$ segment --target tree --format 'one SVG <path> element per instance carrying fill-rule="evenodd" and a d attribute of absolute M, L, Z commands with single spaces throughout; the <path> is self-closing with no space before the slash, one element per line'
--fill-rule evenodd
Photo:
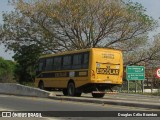
<path fill-rule="evenodd" d="M 28 82 L 33 82 L 33 80 L 35 76 L 35 70 L 37 66 L 36 66 L 38 58 L 39 58 L 41 51 L 41 50 L 38 46 L 34 45 L 32 45 L 26 46 L 24 45 L 20 47 L 17 51 L 13 57 L 15 61 L 17 61 L 18 64 L 16 66 L 15 73 L 19 83 Z"/>
<path fill-rule="evenodd" d="M 16 8 L 16 10 L 8 14 L 6 13 L 3 14 L 4 22 L 2 29 L 2 35 L 3 41 L 8 44 L 6 45 L 10 48 L 28 44 L 36 44 L 42 47 L 44 52 L 56 52 L 68 50 L 79 49 L 94 47 L 112 47 L 122 42 L 129 41 L 136 39 L 142 36 L 142 35 L 155 27 L 155 21 L 147 15 L 145 13 L 145 9 L 139 3 L 125 2 L 121 0 L 84 0 L 53 0 L 31 0 L 29 3 L 24 0 L 18 0 L 12 3 Z"/>
<path fill-rule="evenodd" d="M 160 34 L 154 36 L 154 40 L 150 40 L 143 43 L 144 40 L 147 40 L 147 38 L 141 39 L 141 42 L 138 42 L 139 44 L 140 45 L 135 48 L 137 49 L 130 49 L 130 51 L 128 51 L 124 52 L 125 64 L 128 65 L 141 65 L 152 66 L 159 65 L 160 57 Z M 131 48 L 135 45 L 131 45 L 133 46 L 129 48 Z"/>

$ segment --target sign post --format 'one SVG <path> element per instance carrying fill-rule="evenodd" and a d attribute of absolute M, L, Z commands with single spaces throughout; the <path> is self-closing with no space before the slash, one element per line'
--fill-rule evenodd
<path fill-rule="evenodd" d="M 137 81 L 135 79 L 135 93 L 137 93 Z"/>
<path fill-rule="evenodd" d="M 141 81 L 142 87 L 142 93 L 144 93 L 144 81 Z"/>
<path fill-rule="evenodd" d="M 129 92 L 129 80 L 127 81 L 128 87 L 128 94 Z"/>
<path fill-rule="evenodd" d="M 145 80 L 145 70 L 144 66 L 127 66 L 126 69 L 126 78 L 128 81 L 128 94 L 129 92 L 129 81 L 133 81 L 134 79 L 135 83 L 135 92 L 137 92 L 137 84 L 136 80 L 141 80 L 142 82 L 143 87 L 142 88 L 142 93 L 144 91 L 144 87 L 143 80 Z M 160 70 L 159 68 L 159 72 L 160 74 Z"/>

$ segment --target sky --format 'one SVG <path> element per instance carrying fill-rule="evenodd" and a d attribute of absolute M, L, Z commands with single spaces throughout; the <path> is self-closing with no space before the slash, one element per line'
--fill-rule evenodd
<path fill-rule="evenodd" d="M 12 6 L 8 5 L 8 0 L 0 0 L 0 24 L 3 24 L 2 14 L 3 10 L 5 12 L 14 10 L 14 8 Z M 4 57 L 2 58 L 9 60 L 13 60 L 12 57 L 14 54 L 12 51 L 4 52 L 6 51 L 6 47 L 5 49 L 4 45 L 0 45 L 0 57 Z"/>
<path fill-rule="evenodd" d="M 150 16 L 154 18 L 154 19 L 158 21 L 159 25 L 159 26 L 156 30 L 151 33 L 153 35 L 156 33 L 160 33 L 160 0 L 132 0 L 133 2 L 137 2 L 142 4 L 144 7 L 144 9 L 145 7 L 147 11 L 145 12 Z"/>
<path fill-rule="evenodd" d="M 130 1 L 141 3 L 146 9 L 147 10 L 146 13 L 147 14 L 152 17 L 156 20 L 158 20 L 160 26 L 160 23 L 160 0 L 132 0 Z M 2 11 L 12 11 L 13 9 L 13 7 L 9 5 L 8 4 L 8 0 L 0 0 L 0 24 L 3 24 L 2 15 Z M 0 45 L 0 57 L 4 57 L 2 58 L 12 60 L 12 56 L 15 54 L 11 51 L 5 52 L 6 49 L 5 49 L 4 45 Z M 154 30 L 154 31 L 149 33 L 151 37 L 152 38 L 155 34 L 160 33 L 160 27 L 157 28 L 159 29 Z"/>

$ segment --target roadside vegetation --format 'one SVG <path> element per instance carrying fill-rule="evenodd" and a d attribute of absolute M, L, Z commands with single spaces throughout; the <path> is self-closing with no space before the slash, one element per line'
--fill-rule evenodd
<path fill-rule="evenodd" d="M 14 74 L 16 63 L 12 61 L 8 60 L 4 60 L 1 56 L 0 58 L 0 83 L 5 83 L 16 82 Z"/>

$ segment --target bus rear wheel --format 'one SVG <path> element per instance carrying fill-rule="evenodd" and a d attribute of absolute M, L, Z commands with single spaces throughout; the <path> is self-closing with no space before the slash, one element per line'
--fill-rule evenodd
<path fill-rule="evenodd" d="M 69 96 L 75 96 L 76 91 L 75 86 L 76 85 L 72 82 L 69 82 L 67 88 L 68 97 Z"/>
<path fill-rule="evenodd" d="M 92 93 L 92 96 L 95 98 L 103 98 L 105 94 L 106 93 Z"/>
<path fill-rule="evenodd" d="M 80 97 L 82 93 L 81 91 L 75 88 L 75 84 L 73 82 L 69 82 L 67 88 L 67 95 L 69 96 L 73 96 Z M 63 95 L 65 93 L 65 89 L 63 89 Z"/>

